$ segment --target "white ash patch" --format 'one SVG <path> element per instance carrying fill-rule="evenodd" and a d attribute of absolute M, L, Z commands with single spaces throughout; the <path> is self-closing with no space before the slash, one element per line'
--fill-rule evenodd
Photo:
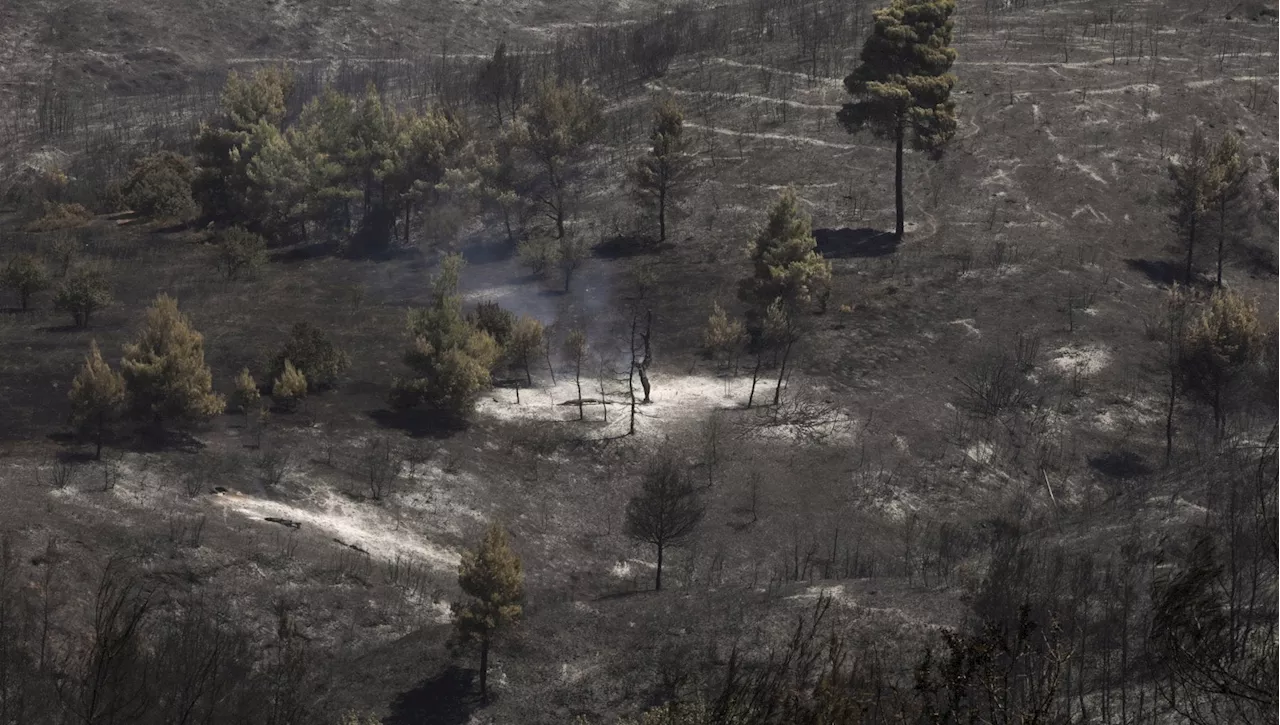
<path fill-rule="evenodd" d="M 656 563 L 634 558 L 632 559 L 626 559 L 617 561 L 610 569 L 610 575 L 616 578 L 623 579 L 631 579 L 641 575 L 648 576 L 648 571 L 644 572 L 638 571 L 638 569 L 651 570 L 656 570 Z"/>
<path fill-rule="evenodd" d="M 209 498 L 216 507 L 261 521 L 263 526 L 278 526 L 274 523 L 263 521 L 268 516 L 300 522 L 305 528 L 314 527 L 329 537 L 338 539 L 346 544 L 359 546 L 371 555 L 382 559 L 393 560 L 397 555 L 421 560 L 439 569 L 455 569 L 460 559 L 456 552 L 428 541 L 407 529 L 404 523 L 393 519 L 380 509 L 367 504 L 356 503 L 330 491 L 325 491 L 313 497 L 309 507 L 233 493 Z"/>
<path fill-rule="evenodd" d="M 574 423 L 587 439 L 602 439 L 626 434 L 629 428 L 630 398 L 624 379 L 621 383 L 606 377 L 603 397 L 598 379 L 583 377 L 582 386 L 584 421 L 578 421 L 578 391 L 573 377 L 560 375 L 555 384 L 519 390 L 520 402 L 516 403 L 516 390 L 503 388 L 493 389 L 478 401 L 476 408 L 479 415 L 506 421 L 561 421 Z M 636 433 L 644 437 L 661 433 L 669 424 L 704 417 L 712 410 L 745 407 L 751 379 L 690 375 L 670 375 L 657 371 L 648 374 L 652 385 L 650 404 L 639 403 L 643 396 L 638 377 L 635 382 L 636 406 Z M 764 386 L 757 385 L 757 396 Z"/>
<path fill-rule="evenodd" d="M 1057 349 L 1051 363 L 1062 372 L 1091 376 L 1097 374 L 1109 364 L 1111 359 L 1111 353 L 1102 346 L 1078 346 L 1068 345 Z"/>
<path fill-rule="evenodd" d="M 980 336 L 981 332 L 975 325 L 975 320 L 971 318 L 964 318 L 951 321 L 947 324 L 956 325 L 964 329 L 966 332 L 975 336 Z"/>
<path fill-rule="evenodd" d="M 970 459 L 978 463 L 987 463 L 994 457 L 994 448 L 989 442 L 978 442 L 966 449 L 966 456 Z"/>
<path fill-rule="evenodd" d="M 971 269 L 964 272 L 960 275 L 960 279 L 988 279 L 1004 277 L 1020 273 L 1024 270 L 1024 266 L 1019 264 L 1002 264 L 996 267 L 985 269 Z M 1011 227 L 1024 226 L 1024 224 L 1013 222 L 1005 222 L 1004 226 Z M 1025 226 L 1047 226 L 1046 224 L 1040 223 L 1033 223 Z"/>

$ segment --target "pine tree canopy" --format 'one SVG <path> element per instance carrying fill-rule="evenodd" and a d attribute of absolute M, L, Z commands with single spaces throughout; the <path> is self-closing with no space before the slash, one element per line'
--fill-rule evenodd
<path fill-rule="evenodd" d="M 894 138 L 900 129 L 911 131 L 912 144 L 919 149 L 938 149 L 954 135 L 956 128 L 954 105 L 949 99 L 956 78 L 948 72 L 957 57 L 951 45 L 955 0 L 894 0 L 891 5 L 874 12 L 874 27 L 861 52 L 861 64 L 845 80 L 845 87 L 857 100 L 844 106 L 837 116 L 850 132 L 867 129 L 883 137 Z"/>

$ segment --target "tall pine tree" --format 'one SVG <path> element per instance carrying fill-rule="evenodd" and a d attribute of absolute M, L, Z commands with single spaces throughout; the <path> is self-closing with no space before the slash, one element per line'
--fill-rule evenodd
<path fill-rule="evenodd" d="M 861 51 L 861 64 L 844 81 L 847 90 L 856 100 L 844 105 L 836 116 L 851 134 L 866 129 L 895 143 L 895 180 L 896 238 L 901 239 L 904 233 L 903 167 L 904 146 L 909 137 L 914 149 L 937 152 L 954 136 L 956 128 L 954 104 L 949 98 L 956 79 L 949 71 L 956 58 L 956 52 L 951 46 L 955 0 L 893 0 L 892 5 L 873 12 L 874 26 Z"/>
<path fill-rule="evenodd" d="M 673 101 L 664 101 L 655 111 L 650 137 L 651 147 L 649 152 L 639 158 L 633 176 L 637 194 L 642 203 L 657 211 L 659 227 L 659 242 L 666 241 L 667 219 L 668 209 L 674 206 L 675 198 L 683 181 L 687 178 L 691 165 L 691 157 L 688 152 L 689 143 L 683 133 L 683 113 Z"/>

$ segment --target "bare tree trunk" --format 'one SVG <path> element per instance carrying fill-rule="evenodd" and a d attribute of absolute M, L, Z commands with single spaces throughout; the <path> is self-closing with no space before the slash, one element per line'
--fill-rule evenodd
<path fill-rule="evenodd" d="M 98 415 L 95 440 L 96 444 L 95 456 L 95 460 L 101 460 L 105 423 L 105 413 L 100 412 Z"/>
<path fill-rule="evenodd" d="M 1222 278 L 1224 251 L 1226 218 L 1226 199 L 1224 197 L 1219 200 L 1219 224 L 1217 244 L 1217 249 L 1216 288 L 1222 288 Z"/>
<path fill-rule="evenodd" d="M 634 435 L 635 431 L 636 403 L 634 384 L 635 373 L 638 363 L 636 359 L 635 341 L 637 321 L 637 315 L 633 312 L 633 320 L 631 328 L 630 348 L 631 356 L 628 378 L 628 386 L 630 413 L 630 419 L 628 435 Z"/>
<path fill-rule="evenodd" d="M 752 407 L 756 388 L 762 363 L 762 355 L 757 351 L 756 359 L 756 363 L 753 370 L 751 387 L 748 401 L 746 406 L 748 409 Z"/>
<path fill-rule="evenodd" d="M 645 332 L 641 334 L 641 338 L 644 351 L 644 355 L 638 367 L 638 371 L 644 395 L 642 402 L 646 404 L 651 402 L 650 396 L 651 390 L 651 386 L 647 374 L 647 370 L 651 363 L 651 345 L 650 345 L 652 326 L 652 311 L 647 311 Z"/>
<path fill-rule="evenodd" d="M 581 421 L 584 419 L 584 407 L 581 382 L 581 359 L 579 358 L 575 367 L 575 381 L 577 392 L 577 397 L 579 417 L 578 420 Z"/>
<path fill-rule="evenodd" d="M 895 156 L 895 201 L 896 219 L 895 236 L 899 241 L 903 238 L 905 230 L 905 217 L 903 183 L 904 142 L 905 127 L 900 123 L 897 130 L 895 141 L 896 145 Z"/>
<path fill-rule="evenodd" d="M 487 635 L 481 640 L 480 679 L 480 693 L 483 698 L 487 698 L 488 694 L 487 689 L 487 672 L 490 641 Z"/>
<path fill-rule="evenodd" d="M 667 185 L 665 180 L 660 183 L 658 191 L 658 206 L 660 231 L 659 240 L 660 243 L 665 242 L 666 236 L 665 210 L 666 202 Z"/>
<path fill-rule="evenodd" d="M 1194 247 L 1196 239 L 1196 231 L 1198 218 L 1197 214 L 1193 212 L 1190 219 L 1187 244 L 1188 248 L 1185 266 L 1185 282 L 1189 286 L 1192 282 L 1194 255 Z"/>
<path fill-rule="evenodd" d="M 657 546 L 657 561 L 655 587 L 655 591 L 661 591 L 662 587 L 662 575 L 664 548 L 663 544 L 659 543 Z"/>
<path fill-rule="evenodd" d="M 544 337 L 543 348 L 544 357 L 547 365 L 549 374 L 551 378 L 553 386 L 556 385 L 556 378 L 550 355 L 550 340 Z"/>
<path fill-rule="evenodd" d="M 1174 417 L 1176 408 L 1177 390 L 1176 372 L 1171 367 L 1170 374 L 1169 394 L 1167 406 L 1165 434 L 1166 440 L 1166 446 L 1165 463 L 1166 467 L 1170 464 L 1171 460 L 1174 435 Z"/>
<path fill-rule="evenodd" d="M 774 407 L 780 404 L 781 387 L 783 383 L 790 351 L 794 343 L 789 339 L 785 347 L 779 370 L 779 375 L 777 380 L 773 402 Z"/>

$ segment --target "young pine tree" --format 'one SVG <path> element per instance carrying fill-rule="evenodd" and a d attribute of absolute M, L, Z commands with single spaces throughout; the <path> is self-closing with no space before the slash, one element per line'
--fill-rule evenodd
<path fill-rule="evenodd" d="M 532 387 L 531 368 L 531 362 L 539 354 L 543 347 L 545 329 L 541 322 L 535 318 L 526 315 L 519 318 L 515 324 L 506 347 L 507 356 L 512 363 L 520 366 L 526 372 L 526 384 Z"/>
<path fill-rule="evenodd" d="M 118 373 L 103 359 L 95 339 L 81 369 L 72 382 L 69 397 L 72 410 L 72 423 L 83 430 L 91 431 L 96 446 L 95 457 L 100 460 L 105 433 L 122 412 L 125 400 L 125 383 L 123 377 Z"/>
<path fill-rule="evenodd" d="M 203 336 L 192 327 L 187 317 L 180 312 L 175 298 L 161 293 L 147 311 L 144 323 L 135 342 L 125 345 L 121 367 L 134 415 L 150 417 L 157 426 L 169 419 L 202 420 L 220 414 L 225 408 L 225 398 L 213 392 L 211 371 L 204 361 Z"/>
<path fill-rule="evenodd" d="M 1226 433 L 1226 413 L 1231 394 L 1235 392 L 1236 385 L 1248 369 L 1260 360 L 1264 336 L 1256 306 L 1230 290 L 1220 290 L 1213 294 L 1206 309 L 1187 328 L 1181 352 L 1187 390 L 1208 403 L 1212 409 L 1216 439 L 1221 439 Z"/>
<path fill-rule="evenodd" d="M 901 239 L 904 233 L 905 217 L 903 183 L 904 146 L 909 136 L 914 148 L 938 153 L 956 131 L 954 104 L 949 98 L 956 78 L 949 72 L 957 54 L 951 46 L 955 0 L 893 0 L 892 4 L 873 12 L 874 26 L 861 51 L 860 64 L 844 81 L 846 90 L 856 99 L 838 111 L 837 118 L 850 133 L 866 129 L 895 143 L 895 182 L 896 238 Z"/>
<path fill-rule="evenodd" d="M 731 365 L 746 338 L 745 327 L 741 321 L 730 318 L 725 310 L 715 301 L 703 333 L 704 348 L 709 356 L 726 368 Z"/>
<path fill-rule="evenodd" d="M 1232 133 L 1226 133 L 1215 148 L 1211 161 L 1209 186 L 1213 196 L 1209 199 L 1216 235 L 1216 286 L 1221 289 L 1224 259 L 1227 253 L 1228 238 L 1238 229 L 1249 174 L 1249 161 L 1239 137 Z"/>
<path fill-rule="evenodd" d="M 507 533 L 501 524 L 492 524 L 477 549 L 463 552 L 459 569 L 458 581 L 463 593 L 469 597 L 468 601 L 453 603 L 453 616 L 458 633 L 464 641 L 476 642 L 480 649 L 480 689 L 482 697 L 487 697 L 488 662 L 491 645 L 499 632 L 515 624 L 521 615 L 523 594 L 523 576 L 521 560 L 510 547 Z"/>
<path fill-rule="evenodd" d="M 247 417 L 256 409 L 261 396 L 257 383 L 246 366 L 235 379 L 235 386 L 232 396 L 231 405 Z"/>
<path fill-rule="evenodd" d="M 414 376 L 408 379 L 397 379 L 393 385 L 391 402 L 394 407 L 404 409 L 423 404 L 449 415 L 463 415 L 471 409 L 476 394 L 491 383 L 491 373 L 499 357 L 499 346 L 489 334 L 479 329 L 463 316 L 461 298 L 457 294 L 458 277 L 463 264 L 461 255 L 449 255 L 443 262 L 434 284 L 434 299 L 430 307 L 411 311 L 408 326 L 412 343 L 404 358 L 406 364 L 413 370 Z"/>
<path fill-rule="evenodd" d="M 633 539 L 656 547 L 657 562 L 655 590 L 661 591 L 664 554 L 668 547 L 680 544 L 696 531 L 705 510 L 691 482 L 677 459 L 671 455 L 663 455 L 645 473 L 640 489 L 627 504 L 625 515 L 625 532 Z"/>
<path fill-rule="evenodd" d="M 1173 208 L 1170 218 L 1178 232 L 1183 238 L 1186 249 L 1184 280 L 1187 284 L 1191 283 L 1194 270 L 1196 244 L 1202 224 L 1202 218 L 1214 195 L 1213 152 L 1198 124 L 1193 130 L 1182 153 L 1168 164 L 1168 172 L 1172 185 L 1166 193 L 1168 201 Z"/>
<path fill-rule="evenodd" d="M 761 312 L 780 297 L 790 310 L 808 303 L 830 285 L 831 265 L 817 252 L 809 217 L 801 210 L 794 190 L 786 189 L 772 209 L 768 221 L 748 250 L 753 264 L 753 274 L 739 284 L 739 297 L 756 311 Z"/>
<path fill-rule="evenodd" d="M 276 399 L 281 406 L 287 410 L 294 410 L 306 396 L 308 384 L 305 375 L 293 365 L 291 361 L 285 359 L 281 374 L 274 381 L 272 389 L 272 397 Z"/>
<path fill-rule="evenodd" d="M 638 159 L 633 175 L 636 192 L 641 202 L 656 211 L 659 225 L 659 243 L 666 241 L 668 211 L 675 206 L 681 186 L 688 178 L 692 165 L 692 158 L 689 152 L 689 143 L 683 133 L 683 112 L 672 100 L 666 100 L 655 111 L 650 135 L 651 149 Z"/>
<path fill-rule="evenodd" d="M 274 378 L 283 374 L 286 362 L 290 362 L 304 375 L 311 390 L 329 388 L 337 384 L 339 378 L 350 366 L 349 356 L 339 348 L 317 327 L 305 321 L 294 324 L 284 346 L 272 362 L 270 375 Z"/>

